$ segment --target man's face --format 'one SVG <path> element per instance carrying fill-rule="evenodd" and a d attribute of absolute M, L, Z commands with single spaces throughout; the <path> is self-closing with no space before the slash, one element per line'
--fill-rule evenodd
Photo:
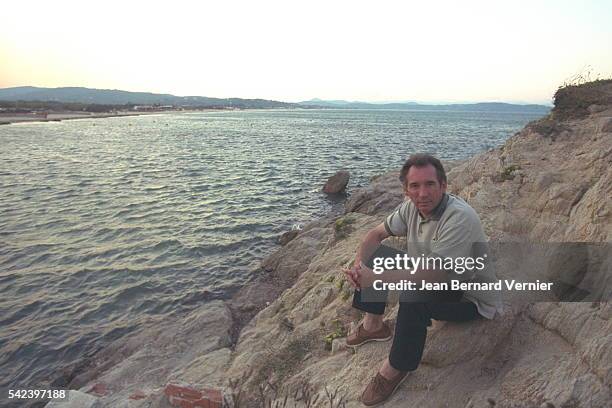
<path fill-rule="evenodd" d="M 428 165 L 424 167 L 419 167 L 413 166 L 409 169 L 404 187 L 406 197 L 407 195 L 422 215 L 426 217 L 430 216 L 432 212 L 440 202 L 446 190 L 447 184 L 438 182 L 436 170 L 433 165 Z"/>

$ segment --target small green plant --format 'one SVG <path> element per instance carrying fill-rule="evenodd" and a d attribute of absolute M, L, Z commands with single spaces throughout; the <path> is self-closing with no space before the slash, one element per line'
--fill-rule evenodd
<path fill-rule="evenodd" d="M 342 239 L 349 235 L 352 230 L 351 226 L 355 221 L 352 217 L 346 216 L 336 220 L 334 224 L 334 236 L 336 240 Z"/>
<path fill-rule="evenodd" d="M 339 319 L 335 319 L 331 322 L 334 329 L 332 332 L 328 334 L 324 337 L 325 347 L 327 350 L 331 350 L 333 341 L 334 339 L 339 338 L 346 337 L 347 333 L 348 333 L 346 329 L 342 323 Z"/>
<path fill-rule="evenodd" d="M 344 223 L 344 222 L 343 218 L 340 218 L 335 221 L 334 226 L 335 231 L 338 232 L 343 227 Z"/>
<path fill-rule="evenodd" d="M 502 181 L 513 180 L 515 176 L 514 172 L 521 169 L 521 167 L 517 165 L 512 165 L 505 167 L 502 171 L 499 176 L 500 181 Z"/>
<path fill-rule="evenodd" d="M 332 275 L 332 276 L 327 277 L 325 280 L 325 282 L 332 283 L 335 281 L 335 276 Z"/>

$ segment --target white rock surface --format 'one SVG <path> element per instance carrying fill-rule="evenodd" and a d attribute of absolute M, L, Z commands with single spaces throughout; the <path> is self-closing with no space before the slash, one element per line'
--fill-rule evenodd
<path fill-rule="evenodd" d="M 96 408 L 100 406 L 98 403 L 98 398 L 86 393 L 75 390 L 68 390 L 68 399 L 65 401 L 51 401 L 45 405 L 46 408 Z"/>

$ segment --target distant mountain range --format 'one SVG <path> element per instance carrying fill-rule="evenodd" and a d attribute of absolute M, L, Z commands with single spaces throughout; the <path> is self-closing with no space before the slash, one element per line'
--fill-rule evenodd
<path fill-rule="evenodd" d="M 546 114 L 553 108 L 548 106 L 535 104 L 514 104 L 498 102 L 488 102 L 465 104 L 422 104 L 415 102 L 372 103 L 355 101 L 331 100 L 312 99 L 312 100 L 297 103 L 303 106 L 311 106 L 315 105 L 321 107 L 341 109 L 383 109 L 406 110 L 411 110 L 472 111 L 485 111 L 489 112 L 493 111 L 504 112 L 526 112 L 538 114 Z"/>
<path fill-rule="evenodd" d="M 226 107 L 249 108 L 295 108 L 300 106 L 296 104 L 262 99 L 220 98 L 212 98 L 197 96 L 180 97 L 169 94 L 159 94 L 144 92 L 133 92 L 118 90 L 95 89 L 80 87 L 46 88 L 25 86 L 10 88 L 0 89 L 0 100 L 7 101 L 53 101 L 70 103 L 70 102 L 94 104 L 119 105 L 169 105 L 189 107 Z"/>
<path fill-rule="evenodd" d="M 391 103 L 395 103 L 405 105 L 418 105 L 418 103 L 413 101 L 389 102 L 363 102 L 357 101 L 335 100 L 323 100 L 318 98 L 314 98 L 308 101 L 298 102 L 299 104 L 306 105 L 332 106 L 336 107 L 338 106 L 355 105 L 359 106 L 363 104 L 370 105 L 383 105 Z"/>
<path fill-rule="evenodd" d="M 144 92 L 133 92 L 118 90 L 95 89 L 80 87 L 47 88 L 24 86 L 0 89 L 0 101 L 52 101 L 69 103 L 73 102 L 91 104 L 118 105 L 166 105 L 181 106 L 189 108 L 204 107 L 231 107 L 248 109 L 285 108 L 325 108 L 348 109 L 387 109 L 412 110 L 480 111 L 527 112 L 537 114 L 545 114 L 549 112 L 551 107 L 533 104 L 525 105 L 495 102 L 489 103 L 429 105 L 413 102 L 373 103 L 354 101 L 314 99 L 297 103 L 289 103 L 279 101 L 260 99 L 224 98 L 213 98 L 198 96 L 188 96 L 182 97 L 169 94 L 159 94 Z"/>

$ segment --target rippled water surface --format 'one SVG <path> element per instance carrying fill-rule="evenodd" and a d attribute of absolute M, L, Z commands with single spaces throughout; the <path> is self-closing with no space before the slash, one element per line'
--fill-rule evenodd
<path fill-rule="evenodd" d="M 315 110 L 311 111 L 263 111 L 209 112 L 8 125 L 0 127 L 0 388 L 42 386 L 57 374 L 58 369 L 137 328 L 146 318 L 164 318 L 203 304 L 210 296 L 225 297 L 248 279 L 260 259 L 275 247 L 278 234 L 329 211 L 334 204 L 318 191 L 326 178 L 342 167 L 352 171 L 351 188 L 366 184 L 369 177 L 399 166 L 410 152 L 429 151 L 444 159 L 465 158 L 501 143 L 535 116 L 531 114 L 442 112 Z"/>

